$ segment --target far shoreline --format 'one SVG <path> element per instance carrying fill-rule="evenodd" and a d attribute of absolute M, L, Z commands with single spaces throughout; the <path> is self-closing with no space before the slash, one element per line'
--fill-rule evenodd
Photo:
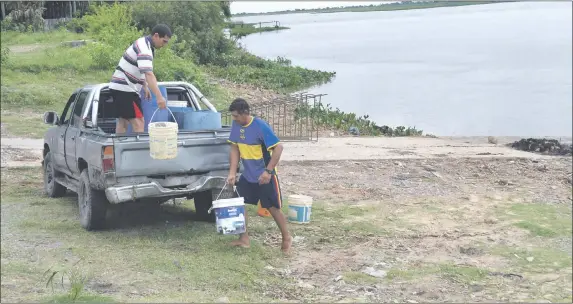
<path fill-rule="evenodd" d="M 331 8 L 303 9 L 278 11 L 257 13 L 245 13 L 233 14 L 231 18 L 242 17 L 265 16 L 298 14 L 324 14 L 333 13 L 354 12 L 358 13 L 363 12 L 392 11 L 414 10 L 425 9 L 452 7 L 475 5 L 479 5 L 494 4 L 516 2 L 514 1 L 438 1 L 431 3 L 423 3 L 417 4 L 409 3 L 403 4 L 394 3 L 365 6 L 351 6 Z"/>

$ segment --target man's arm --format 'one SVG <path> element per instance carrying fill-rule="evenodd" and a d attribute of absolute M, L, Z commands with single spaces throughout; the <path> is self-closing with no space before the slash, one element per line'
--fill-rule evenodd
<path fill-rule="evenodd" d="M 159 101 L 160 95 L 162 98 L 162 95 L 159 89 L 157 82 L 157 80 L 153 72 L 152 71 L 149 71 L 145 72 L 146 83 L 148 88 L 152 91 Z"/>
<path fill-rule="evenodd" d="M 138 44 L 139 52 L 137 55 L 137 62 L 140 72 L 145 74 L 145 82 L 144 87 L 147 86 L 153 93 L 156 97 L 158 106 L 161 110 L 166 107 L 166 103 L 165 99 L 161 93 L 158 86 L 156 77 L 153 72 L 153 53 L 149 47 L 144 43 Z"/>

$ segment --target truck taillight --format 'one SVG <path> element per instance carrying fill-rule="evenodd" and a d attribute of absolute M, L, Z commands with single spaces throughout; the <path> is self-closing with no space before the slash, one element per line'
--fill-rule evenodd
<path fill-rule="evenodd" d="M 114 155 L 113 146 L 104 146 L 102 150 L 102 166 L 103 172 L 115 171 L 114 170 Z"/>

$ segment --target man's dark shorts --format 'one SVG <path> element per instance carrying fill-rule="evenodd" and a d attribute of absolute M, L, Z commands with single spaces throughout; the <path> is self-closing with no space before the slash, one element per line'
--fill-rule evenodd
<path fill-rule="evenodd" d="M 237 189 L 239 196 L 243 197 L 246 204 L 257 205 L 260 199 L 262 208 L 267 208 L 274 207 L 280 209 L 282 208 L 282 197 L 278 178 L 276 175 L 272 175 L 269 183 L 267 184 L 259 185 L 259 183 L 249 183 L 242 175 L 237 184 Z"/>
<path fill-rule="evenodd" d="M 130 119 L 139 118 L 143 118 L 142 108 L 141 104 L 141 100 L 139 94 L 132 92 L 127 92 L 110 89 L 111 94 L 113 98 L 113 102 L 115 109 L 116 116 L 119 118 Z"/>

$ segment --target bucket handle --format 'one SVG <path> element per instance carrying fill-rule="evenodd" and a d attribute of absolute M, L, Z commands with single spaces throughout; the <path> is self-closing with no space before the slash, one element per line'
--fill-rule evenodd
<path fill-rule="evenodd" d="M 177 123 L 177 120 L 176 120 L 174 115 L 170 109 L 168 109 L 170 108 L 166 106 L 165 110 L 166 108 L 170 113 L 173 118 L 175 123 Z M 150 118 L 150 123 L 153 122 L 153 118 L 156 113 L 159 109 L 160 108 L 157 108 L 152 115 L 151 120 Z"/>
<path fill-rule="evenodd" d="M 215 201 L 219 199 L 220 196 L 227 186 L 228 184 L 226 180 L 225 183 L 220 192 L 215 200 Z M 239 192 L 238 191 L 236 186 L 234 185 L 232 190 L 240 196 Z M 213 206 L 211 206 L 208 211 L 209 215 L 210 214 L 213 208 Z"/>

